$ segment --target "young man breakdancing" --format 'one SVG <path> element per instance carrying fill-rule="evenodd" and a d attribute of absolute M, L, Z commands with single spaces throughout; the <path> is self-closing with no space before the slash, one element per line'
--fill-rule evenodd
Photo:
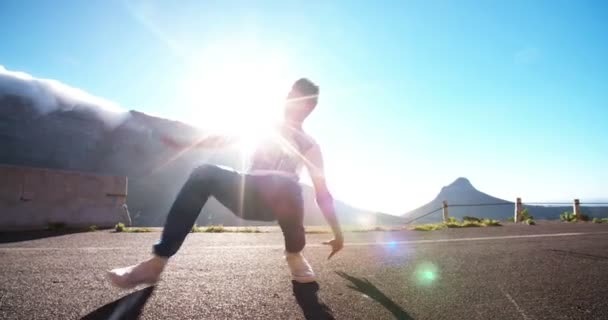
<path fill-rule="evenodd" d="M 195 222 L 201 210 L 211 195 L 235 214 L 246 220 L 277 221 L 284 235 L 286 260 L 294 280 L 303 283 L 315 281 L 315 274 L 301 252 L 305 245 L 305 233 L 303 223 L 303 204 L 302 191 L 298 181 L 301 169 L 306 166 L 314 186 L 317 203 L 324 215 L 334 234 L 334 239 L 324 243 L 331 246 L 330 258 L 343 248 L 343 236 L 335 214 L 333 199 L 326 184 L 323 166 L 323 159 L 319 145 L 303 131 L 302 124 L 317 105 L 319 88 L 308 79 L 302 78 L 295 82 L 286 99 L 283 122 L 277 126 L 276 131 L 261 143 L 253 153 L 250 169 L 245 173 L 213 165 L 205 164 L 194 169 L 178 194 L 168 214 L 161 238 L 153 247 L 153 257 L 136 265 L 110 270 L 107 275 L 114 285 L 123 288 L 131 288 L 141 284 L 152 284 L 157 282 L 168 261 L 179 249 Z M 184 146 L 167 137 L 164 141 L 175 147 L 213 147 L 224 146 L 234 142 L 234 138 L 219 136 L 209 136 L 192 145 Z"/>

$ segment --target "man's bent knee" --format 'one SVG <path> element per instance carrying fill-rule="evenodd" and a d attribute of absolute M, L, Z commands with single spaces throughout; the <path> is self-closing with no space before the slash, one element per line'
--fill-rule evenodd
<path fill-rule="evenodd" d="M 193 169 L 191 173 L 190 178 L 201 179 L 209 179 L 215 177 L 220 170 L 221 170 L 218 166 L 210 164 L 203 164 Z"/>

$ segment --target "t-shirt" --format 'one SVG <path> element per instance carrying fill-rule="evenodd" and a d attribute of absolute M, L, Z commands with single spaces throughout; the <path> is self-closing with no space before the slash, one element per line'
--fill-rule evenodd
<path fill-rule="evenodd" d="M 281 126 L 272 134 L 261 141 L 253 153 L 249 170 L 250 172 L 258 170 L 278 171 L 286 173 L 292 174 L 297 178 L 305 162 L 306 153 L 313 148 L 317 146 L 315 141 L 310 136 L 300 129 L 297 129 L 285 126 Z"/>

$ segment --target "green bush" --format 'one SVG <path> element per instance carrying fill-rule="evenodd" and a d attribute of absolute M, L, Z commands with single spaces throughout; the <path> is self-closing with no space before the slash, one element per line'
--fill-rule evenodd
<path fill-rule="evenodd" d="M 481 223 L 473 221 L 465 221 L 460 224 L 460 227 L 466 228 L 467 227 L 481 227 L 482 225 Z"/>
<path fill-rule="evenodd" d="M 210 233 L 221 233 L 226 231 L 226 230 L 223 225 L 212 225 L 204 228 L 203 232 Z"/>
<path fill-rule="evenodd" d="M 418 231 L 431 231 L 443 229 L 446 226 L 443 224 L 440 223 L 436 224 L 427 224 L 419 225 L 415 226 L 413 230 Z"/>
<path fill-rule="evenodd" d="M 238 228 L 233 232 L 242 233 L 260 233 L 262 232 L 258 229 L 260 228 L 244 227 L 242 228 Z"/>
<path fill-rule="evenodd" d="M 191 229 L 191 231 L 192 233 L 203 232 L 203 229 L 197 226 L 197 224 L 194 224 Z"/>
<path fill-rule="evenodd" d="M 576 221 L 576 216 L 571 212 L 566 211 L 561 214 L 560 215 L 560 220 L 566 222 L 571 222 Z"/>
<path fill-rule="evenodd" d="M 521 217 L 522 221 L 531 220 L 535 219 L 534 218 L 529 212 L 527 208 L 524 208 L 521 213 Z"/>
<path fill-rule="evenodd" d="M 90 225 L 87 230 L 91 232 L 94 232 L 98 230 L 98 227 L 95 225 Z"/>
<path fill-rule="evenodd" d="M 480 222 L 485 226 L 501 226 L 501 225 L 500 221 L 492 219 L 484 219 Z"/>
<path fill-rule="evenodd" d="M 577 217 L 574 213 L 566 211 L 567 212 L 563 212 L 560 216 L 560 220 L 566 222 L 585 221 L 590 221 L 589 216 L 581 213 L 579 217 Z"/>
<path fill-rule="evenodd" d="M 530 225 L 534 225 L 536 224 L 534 220 L 532 219 L 527 219 L 523 221 L 525 224 Z"/>
<path fill-rule="evenodd" d="M 195 224 L 192 228 L 191 231 L 193 233 L 214 233 L 231 232 L 229 229 L 225 229 L 223 225 L 213 225 L 202 227 L 200 227 Z M 254 232 L 253 230 L 251 231 L 246 230 L 244 231 L 240 231 L 243 232 Z M 232 232 L 240 232 L 238 231 L 240 230 L 236 229 Z"/>
<path fill-rule="evenodd" d="M 482 222 L 482 219 L 476 217 L 470 216 L 463 216 L 463 221 L 468 222 L 466 221 L 473 222 Z"/>
<path fill-rule="evenodd" d="M 116 223 L 114 230 L 115 228 L 115 232 L 123 232 L 125 231 L 125 227 L 124 223 L 118 223 L 117 225 Z"/>
<path fill-rule="evenodd" d="M 413 230 L 420 231 L 429 231 L 440 230 L 446 228 L 459 228 L 478 227 L 497 226 L 501 226 L 500 221 L 496 220 L 490 219 L 485 218 L 478 221 L 465 220 L 461 222 L 452 217 L 446 222 L 432 224 L 428 224 L 418 225 L 414 226 Z"/>

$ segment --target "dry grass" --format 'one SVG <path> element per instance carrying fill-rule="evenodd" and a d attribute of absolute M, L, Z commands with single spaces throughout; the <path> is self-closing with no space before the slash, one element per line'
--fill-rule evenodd
<path fill-rule="evenodd" d="M 222 225 L 218 225 L 202 226 L 200 227 L 195 224 L 192 228 L 191 232 L 196 233 L 263 233 L 260 229 L 256 227 L 225 227 Z"/>
<path fill-rule="evenodd" d="M 445 228 L 459 228 L 482 227 L 489 227 L 502 226 L 498 220 L 488 219 L 477 219 L 479 218 L 472 219 L 470 218 L 463 221 L 459 221 L 452 217 L 446 222 L 437 223 L 431 224 L 427 224 L 417 225 L 412 228 L 412 230 L 419 231 L 430 231 L 441 230 Z"/>

